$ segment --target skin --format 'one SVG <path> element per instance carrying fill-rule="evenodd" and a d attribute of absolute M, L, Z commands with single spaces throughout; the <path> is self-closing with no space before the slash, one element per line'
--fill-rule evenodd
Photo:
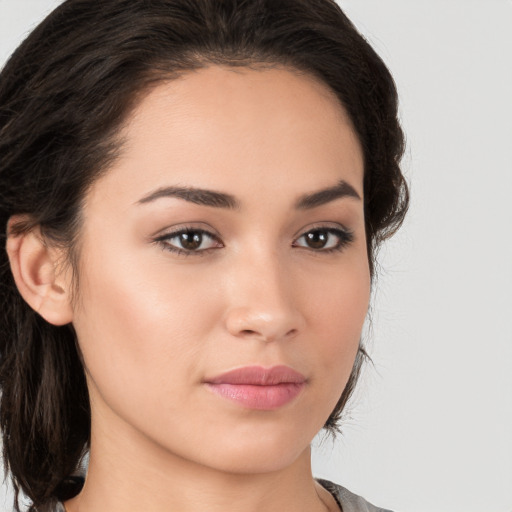
<path fill-rule="evenodd" d="M 310 511 L 338 510 L 334 500 L 311 476 L 309 443 L 324 424 L 341 395 L 354 362 L 369 299 L 370 281 L 365 238 L 363 200 L 363 160 L 360 145 L 345 111 L 328 88 L 311 77 L 284 68 L 240 69 L 212 66 L 160 85 L 147 93 L 123 129 L 124 149 L 113 167 L 90 187 L 84 206 L 79 269 L 79 299 L 68 306 L 84 358 L 92 408 L 91 458 L 87 480 L 81 495 L 66 503 L 67 512 L 118 511 Z M 246 365 L 287 365 L 307 377 L 302 393 L 284 406 L 270 411 L 249 409 L 211 393 L 203 380 Z M 236 209 L 198 205 L 174 196 L 139 202 L 156 190 L 170 186 L 207 189 L 229 194 L 239 203 Z M 185 227 L 212 232 L 198 251 L 185 255 L 168 251 L 169 245 L 180 248 L 179 239 L 162 236 Z M 309 209 L 295 207 L 301 196 L 337 186 L 343 179 L 360 197 L 343 196 Z M 322 232 L 330 248 L 343 240 L 327 228 L 352 232 L 352 239 L 336 252 L 309 246 L 303 234 Z M 58 290 L 72 287 L 70 278 Z"/>

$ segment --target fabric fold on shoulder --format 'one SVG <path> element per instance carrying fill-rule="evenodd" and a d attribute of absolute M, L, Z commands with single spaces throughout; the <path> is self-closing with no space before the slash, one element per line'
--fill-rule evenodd
<path fill-rule="evenodd" d="M 335 499 L 339 506 L 342 512 L 393 512 L 389 510 L 377 507 L 370 503 L 360 496 L 353 493 L 344 487 L 327 480 L 321 479 L 316 479 Z"/>

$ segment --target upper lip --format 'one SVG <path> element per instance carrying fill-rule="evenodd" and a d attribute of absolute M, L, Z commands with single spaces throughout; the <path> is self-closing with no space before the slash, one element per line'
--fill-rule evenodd
<path fill-rule="evenodd" d="M 269 368 L 265 368 L 260 366 L 250 366 L 234 369 L 214 377 L 206 379 L 205 382 L 211 384 L 253 385 L 269 386 L 287 383 L 304 383 L 306 379 L 303 375 L 290 367 L 284 365 L 280 365 Z"/>

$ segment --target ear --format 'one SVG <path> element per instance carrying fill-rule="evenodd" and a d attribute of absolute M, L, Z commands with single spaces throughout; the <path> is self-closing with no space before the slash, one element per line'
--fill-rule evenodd
<path fill-rule="evenodd" d="M 63 257 L 63 251 L 46 243 L 38 227 L 18 235 L 12 233 L 13 224 L 23 220 L 24 216 L 14 216 L 9 219 L 7 230 L 7 242 L 6 247 L 13 276 L 19 291 L 26 302 L 49 323 L 60 326 L 72 322 L 73 313 L 70 298 L 71 279 L 68 272 L 62 269 Z"/>

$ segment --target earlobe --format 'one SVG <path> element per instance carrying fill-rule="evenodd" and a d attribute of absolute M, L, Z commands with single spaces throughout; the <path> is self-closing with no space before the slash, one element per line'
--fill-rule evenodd
<path fill-rule="evenodd" d="M 64 272 L 58 272 L 61 256 L 61 251 L 46 244 L 38 228 L 33 229 L 27 232 L 18 235 L 12 233 L 11 227 L 13 223 L 12 217 L 8 225 L 8 234 L 6 247 L 14 279 L 20 293 L 29 306 L 42 316 L 45 320 L 54 325 L 65 325 L 72 321 L 72 310 L 70 298 L 70 284 Z"/>

